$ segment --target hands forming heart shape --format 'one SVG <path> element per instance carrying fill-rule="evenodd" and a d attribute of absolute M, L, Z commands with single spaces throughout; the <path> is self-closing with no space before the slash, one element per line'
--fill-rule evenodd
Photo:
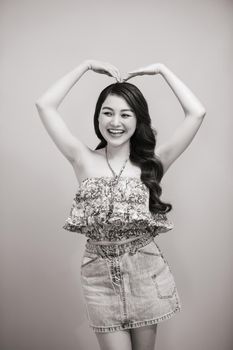
<path fill-rule="evenodd" d="M 88 69 L 93 71 L 97 73 L 104 74 L 114 77 L 117 81 L 118 82 L 124 82 L 134 77 L 144 75 L 153 75 L 161 73 L 162 69 L 164 65 L 161 63 L 156 63 L 149 65 L 145 67 L 142 67 L 132 71 L 128 72 L 127 73 L 126 77 L 122 78 L 120 72 L 116 67 L 111 64 L 106 62 L 102 62 L 94 60 L 87 60 L 88 68 Z"/>

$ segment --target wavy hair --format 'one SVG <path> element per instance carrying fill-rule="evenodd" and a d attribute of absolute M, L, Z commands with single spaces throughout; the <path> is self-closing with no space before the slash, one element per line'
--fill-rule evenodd
<path fill-rule="evenodd" d="M 157 132 L 151 125 L 151 119 L 149 114 L 148 105 L 140 90 L 133 84 L 125 82 L 121 83 L 117 82 L 108 86 L 101 92 L 97 101 L 94 116 L 94 124 L 95 132 L 100 141 L 98 145 L 95 149 L 99 149 L 104 148 L 107 144 L 99 129 L 99 122 L 98 120 L 100 111 L 103 103 L 108 95 L 116 95 L 125 99 L 125 100 L 135 113 L 137 121 L 135 131 L 130 140 L 130 161 L 141 168 L 141 180 L 149 189 L 150 198 L 149 201 L 149 210 L 154 213 L 164 213 L 169 212 L 172 208 L 171 204 L 163 202 L 160 198 L 162 191 L 160 184 L 164 172 L 162 163 L 155 154 L 156 138 Z"/>

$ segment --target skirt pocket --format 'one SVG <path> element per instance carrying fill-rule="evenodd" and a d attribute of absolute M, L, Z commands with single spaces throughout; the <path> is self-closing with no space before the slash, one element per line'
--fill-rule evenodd
<path fill-rule="evenodd" d="M 176 292 L 176 286 L 174 278 L 172 273 L 167 263 L 165 262 L 162 270 L 158 273 L 153 273 L 151 276 L 153 282 L 156 288 L 157 292 L 158 298 L 163 299 L 165 299 L 172 298 Z"/>
<path fill-rule="evenodd" d="M 154 241 L 153 239 L 150 243 L 140 248 L 138 248 L 138 252 L 143 254 L 148 255 L 160 256 L 161 254 L 161 253 L 158 247 Z"/>
<path fill-rule="evenodd" d="M 84 254 L 81 261 L 81 269 L 88 265 L 92 264 L 94 262 L 101 257 L 98 254 L 94 253 L 84 252 Z"/>

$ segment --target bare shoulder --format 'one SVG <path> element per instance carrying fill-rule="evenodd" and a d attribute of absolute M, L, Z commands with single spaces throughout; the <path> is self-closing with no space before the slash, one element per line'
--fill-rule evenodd
<path fill-rule="evenodd" d="M 112 172 L 109 167 L 106 159 L 105 148 L 100 149 L 96 150 L 92 150 L 89 148 L 82 152 L 78 162 L 73 162 L 73 168 L 77 179 L 80 186 L 82 181 L 88 178 L 101 177 L 112 177 Z M 137 166 L 129 161 L 126 166 L 124 170 L 124 176 L 135 177 L 140 178 L 141 174 L 141 169 Z M 122 166 L 122 162 L 120 163 L 111 164 L 116 172 L 118 174 Z"/>

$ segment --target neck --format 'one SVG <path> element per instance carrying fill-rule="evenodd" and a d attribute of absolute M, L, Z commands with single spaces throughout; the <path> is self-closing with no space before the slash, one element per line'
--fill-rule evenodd
<path fill-rule="evenodd" d="M 124 144 L 123 145 L 114 147 L 114 146 L 107 144 L 106 147 L 107 151 L 108 159 L 113 160 L 122 160 L 128 158 L 128 157 L 130 153 L 130 146 L 129 142 Z"/>

